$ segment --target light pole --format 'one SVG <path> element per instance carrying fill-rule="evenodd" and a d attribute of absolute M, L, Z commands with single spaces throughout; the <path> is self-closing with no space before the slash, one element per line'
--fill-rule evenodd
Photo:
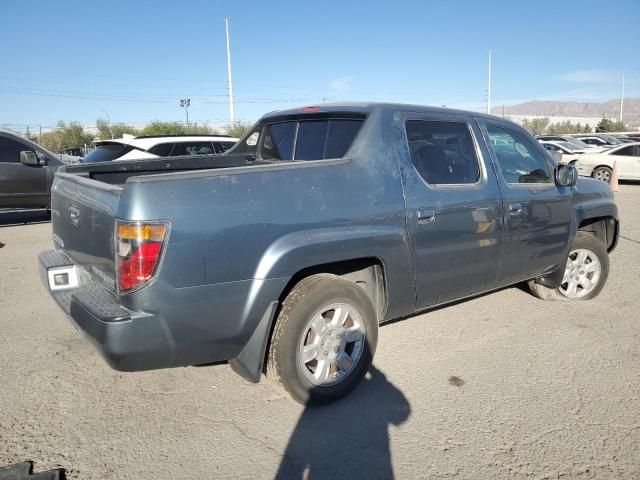
<path fill-rule="evenodd" d="M 225 18 L 226 45 L 227 53 L 227 60 L 228 82 L 229 111 L 229 118 L 232 125 L 235 123 L 234 100 L 233 95 L 233 89 L 231 67 L 230 38 L 229 40 L 229 18 Z"/>
<path fill-rule="evenodd" d="M 103 109 L 100 111 L 104 113 L 107 117 L 108 126 L 111 137 L 112 140 L 113 138 L 113 131 L 111 126 L 110 117 L 107 111 Z"/>
<path fill-rule="evenodd" d="M 190 106 L 190 99 L 186 98 L 188 99 L 180 99 L 180 107 L 185 108 L 186 118 L 187 127 L 189 127 L 188 107 Z"/>

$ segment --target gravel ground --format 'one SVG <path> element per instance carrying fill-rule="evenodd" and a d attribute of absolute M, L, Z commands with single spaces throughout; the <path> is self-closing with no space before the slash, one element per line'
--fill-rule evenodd
<path fill-rule="evenodd" d="M 601 295 L 592 301 L 548 303 L 536 299 L 516 286 L 382 327 L 373 373 L 350 397 L 323 409 L 303 409 L 264 382 L 250 386 L 225 366 L 197 367 L 129 374 L 112 371 L 73 328 L 40 284 L 35 254 L 51 247 L 49 223 L 0 227 L 0 330 L 0 466 L 33 459 L 37 471 L 63 466 L 71 479 L 315 478 L 464 478 L 473 479 L 640 478 L 640 185 L 624 184 L 616 195 L 623 224 L 619 246 L 612 256 L 609 283 Z"/>

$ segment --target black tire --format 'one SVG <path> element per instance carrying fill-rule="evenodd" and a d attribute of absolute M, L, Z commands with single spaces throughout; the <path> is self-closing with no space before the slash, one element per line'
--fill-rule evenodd
<path fill-rule="evenodd" d="M 591 251 L 597 256 L 601 266 L 601 270 L 597 285 L 585 296 L 577 298 L 570 298 L 561 293 L 560 288 L 552 288 L 536 283 L 535 280 L 530 280 L 527 285 L 533 295 L 543 300 L 588 300 L 594 298 L 601 292 L 605 285 L 608 277 L 609 269 L 609 260 L 608 253 L 603 243 L 590 233 L 578 231 L 571 247 L 571 251 L 579 249 L 586 249 Z"/>
<path fill-rule="evenodd" d="M 337 400 L 355 388 L 363 378 L 370 366 L 376 349 L 378 333 L 377 317 L 373 304 L 363 289 L 355 283 L 330 274 L 318 274 L 303 279 L 294 287 L 284 301 L 277 319 L 270 344 L 267 365 L 267 378 L 273 383 L 287 391 L 293 399 L 304 405 L 325 404 Z M 307 329 L 309 321 L 324 307 L 335 303 L 343 303 L 356 310 L 361 317 L 364 328 L 364 344 L 360 357 L 347 376 L 336 384 L 324 386 L 316 386 L 306 378 L 298 363 L 298 352 L 301 339 Z"/>
<path fill-rule="evenodd" d="M 595 168 L 592 172 L 592 178 L 601 180 L 607 182 L 605 183 L 610 183 L 612 176 L 613 172 L 611 168 L 606 166 L 600 166 Z"/>

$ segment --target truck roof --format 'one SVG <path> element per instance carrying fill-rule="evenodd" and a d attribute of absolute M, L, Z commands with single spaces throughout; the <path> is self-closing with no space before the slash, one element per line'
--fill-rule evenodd
<path fill-rule="evenodd" d="M 307 113 L 338 112 L 351 112 L 355 113 L 368 114 L 374 111 L 408 111 L 428 113 L 471 115 L 491 119 L 498 119 L 512 123 L 514 123 L 505 118 L 474 111 L 459 110 L 446 107 L 439 107 L 411 104 L 378 102 L 335 102 L 304 106 L 299 108 L 275 111 L 265 114 L 262 118 L 296 115 Z"/>

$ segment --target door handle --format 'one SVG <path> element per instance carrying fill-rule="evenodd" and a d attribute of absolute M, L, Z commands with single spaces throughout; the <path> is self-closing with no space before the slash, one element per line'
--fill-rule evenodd
<path fill-rule="evenodd" d="M 430 224 L 435 222 L 435 210 L 431 208 L 421 208 L 423 209 L 418 209 L 417 213 L 418 223 L 421 224 Z"/>
<path fill-rule="evenodd" d="M 522 204 L 520 203 L 511 203 L 513 204 L 509 204 L 509 215 L 519 215 L 522 211 Z"/>

